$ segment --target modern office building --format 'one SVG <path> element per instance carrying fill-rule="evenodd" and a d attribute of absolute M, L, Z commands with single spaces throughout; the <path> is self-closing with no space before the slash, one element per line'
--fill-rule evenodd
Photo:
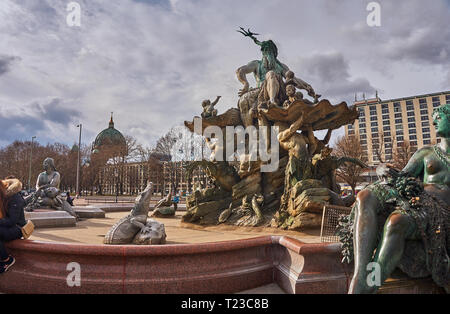
<path fill-rule="evenodd" d="M 443 104 L 450 103 L 450 91 L 413 96 L 395 99 L 385 100 L 381 100 L 378 96 L 378 92 L 375 98 L 358 100 L 355 98 L 354 104 L 357 108 L 359 112 L 359 117 L 354 124 L 350 124 L 345 126 L 346 135 L 354 135 L 359 137 L 363 150 L 369 164 L 374 165 L 378 164 L 380 160 L 387 161 L 392 160 L 396 151 L 402 147 L 408 146 L 412 153 L 424 146 L 433 144 L 437 142 L 436 133 L 432 119 L 433 110 L 437 107 Z"/>

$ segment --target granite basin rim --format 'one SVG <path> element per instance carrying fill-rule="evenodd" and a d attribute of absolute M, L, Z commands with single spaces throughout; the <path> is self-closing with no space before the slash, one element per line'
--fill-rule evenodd
<path fill-rule="evenodd" d="M 237 250 L 249 247 L 254 247 L 264 245 L 279 244 L 285 236 L 260 236 L 252 238 L 216 242 L 210 242 L 190 244 L 175 244 L 153 245 L 117 245 L 95 244 L 84 244 L 48 241 L 28 240 L 16 240 L 5 244 L 9 248 L 46 253 L 63 254 L 100 255 L 123 255 L 125 252 L 127 256 L 175 255 L 186 254 L 196 254 L 218 252 L 225 250 Z M 310 246 L 315 244 L 307 244 L 295 239 L 289 238 L 289 240 L 297 244 L 285 247 L 295 251 L 297 247 Z"/>

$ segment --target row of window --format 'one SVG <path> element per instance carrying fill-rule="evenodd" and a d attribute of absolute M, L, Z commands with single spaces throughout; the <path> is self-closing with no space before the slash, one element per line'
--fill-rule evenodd
<path fill-rule="evenodd" d="M 414 107 L 413 100 L 406 100 L 406 112 L 414 111 Z M 427 99 L 425 98 L 420 98 L 419 103 L 420 109 L 428 109 Z M 369 112 L 370 116 L 377 116 L 377 106 L 372 104 L 369 108 Z M 400 102 L 393 102 L 394 113 L 401 113 L 401 106 Z M 441 105 L 440 97 L 432 97 L 432 103 L 434 108 Z M 389 114 L 389 108 L 388 104 L 382 104 L 381 106 L 382 114 Z M 359 113 L 360 117 L 364 117 L 364 108 L 359 108 Z M 450 103 L 450 94 L 446 96 L 446 103 Z"/>

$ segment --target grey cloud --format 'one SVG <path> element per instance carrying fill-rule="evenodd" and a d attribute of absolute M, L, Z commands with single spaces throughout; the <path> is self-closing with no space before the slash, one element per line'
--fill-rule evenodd
<path fill-rule="evenodd" d="M 38 132 L 42 131 L 46 128 L 45 124 L 43 120 L 37 117 L 28 116 L 22 115 L 8 115 L 0 114 L 0 127 L 2 128 L 3 132 L 0 133 L 0 141 L 12 142 L 19 139 L 29 139 L 30 137 Z"/>
<path fill-rule="evenodd" d="M 383 12 L 381 28 L 369 28 L 365 22 L 367 14 L 364 1 L 307 0 L 169 0 L 118 0 L 100 1 L 78 0 L 82 9 L 82 28 L 69 28 L 65 22 L 67 2 L 58 0 L 26 1 L 2 0 L 2 5 L 11 11 L 0 20 L 0 51 L 6 55 L 20 55 L 22 61 L 16 72 L 8 63 L 11 75 L 0 77 L 7 84 L 0 84 L 0 99 L 4 105 L 20 107 L 24 117 L 45 117 L 43 133 L 52 128 L 54 140 L 67 141 L 66 126 L 75 121 L 83 123 L 83 139 L 90 142 L 96 134 L 108 125 L 109 112 L 113 111 L 117 129 L 136 138 L 145 145 L 151 145 L 174 124 L 190 119 L 201 112 L 200 104 L 203 99 L 223 96 L 217 107 L 219 113 L 236 106 L 239 83 L 235 76 L 236 68 L 250 61 L 261 57 L 259 47 L 235 31 L 239 26 L 248 27 L 261 34 L 258 38 L 265 40 L 271 38 L 277 43 L 282 61 L 326 98 L 351 101 L 356 93 L 373 94 L 376 86 L 385 91 L 383 96 L 391 98 L 438 91 L 442 83 L 423 78 L 432 76 L 436 64 L 446 64 L 443 49 L 448 41 L 449 9 L 444 10 L 440 0 L 429 1 L 426 5 L 417 0 L 380 0 Z M 379 70 L 383 68 L 400 70 L 387 77 Z M 419 73 L 403 72 L 403 68 L 419 68 Z M 421 39 L 417 35 L 422 31 L 428 37 Z M 323 52 L 336 51 L 333 55 Z"/>
<path fill-rule="evenodd" d="M 29 139 L 31 136 L 38 135 L 41 142 L 48 141 L 53 141 L 59 137 L 59 134 L 54 134 L 51 127 L 52 124 L 56 124 L 60 130 L 68 129 L 69 125 L 74 123 L 75 118 L 79 118 L 83 115 L 80 111 L 64 107 L 64 101 L 55 97 L 49 101 L 35 101 L 28 105 L 20 106 L 14 110 L 8 110 L 4 112 L 0 112 L 0 126 L 5 132 L 0 133 L 0 142 L 10 141 L 11 142 L 17 139 Z"/>
<path fill-rule="evenodd" d="M 379 62 L 408 61 L 418 63 L 442 65 L 450 63 L 450 29 L 447 24 L 450 19 L 450 8 L 447 0 L 437 0 L 426 3 L 420 0 L 399 1 L 395 0 L 380 1 L 381 9 L 381 27 L 367 27 L 364 20 L 343 28 L 346 42 L 353 44 L 358 43 L 364 43 L 369 44 L 371 49 L 370 54 L 374 60 Z"/>
<path fill-rule="evenodd" d="M 16 61 L 20 60 L 20 58 L 16 56 L 5 56 L 0 55 L 0 76 L 10 71 L 11 67 L 12 64 Z"/>
<path fill-rule="evenodd" d="M 335 53 L 322 54 L 318 54 L 301 59 L 299 67 L 302 71 L 302 75 L 309 80 L 318 93 L 320 93 L 327 98 L 336 99 L 343 99 L 350 101 L 353 97 L 355 93 L 374 93 L 375 89 L 371 84 L 368 79 L 359 77 L 357 78 L 352 78 L 349 71 L 350 66 L 341 53 L 333 52 Z"/>
<path fill-rule="evenodd" d="M 34 102 L 31 106 L 31 111 L 42 118 L 43 120 L 47 120 L 62 125 L 67 125 L 76 118 L 80 118 L 82 115 L 80 111 L 73 109 L 63 107 L 63 101 L 58 98 L 53 98 L 50 102 L 42 104 L 38 102 Z"/>

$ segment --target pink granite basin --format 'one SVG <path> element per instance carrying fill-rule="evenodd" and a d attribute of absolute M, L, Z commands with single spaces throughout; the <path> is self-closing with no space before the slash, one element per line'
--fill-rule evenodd
<path fill-rule="evenodd" d="M 1 275 L 0 292 L 7 293 L 233 293 L 275 282 L 288 293 L 346 293 L 349 279 L 348 273 L 341 263 L 338 244 L 306 244 L 294 239 L 282 236 L 262 236 L 249 239 L 199 244 L 181 244 L 154 246 L 116 246 L 75 244 L 20 240 L 13 241 L 7 244 L 10 251 L 16 258 L 16 264 L 6 273 Z M 73 269 L 67 269 L 67 265 L 73 262 L 80 264 L 80 286 L 69 286 L 66 278 L 73 279 Z"/>

